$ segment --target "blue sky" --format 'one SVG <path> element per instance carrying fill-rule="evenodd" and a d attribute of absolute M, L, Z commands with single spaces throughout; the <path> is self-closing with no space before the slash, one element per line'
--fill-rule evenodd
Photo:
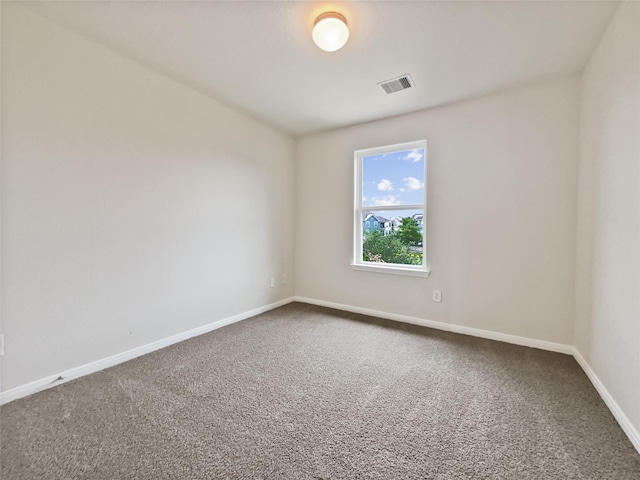
<path fill-rule="evenodd" d="M 385 154 L 367 156 L 363 157 L 363 206 L 394 205 L 424 203 L 424 149 L 415 149 Z"/>

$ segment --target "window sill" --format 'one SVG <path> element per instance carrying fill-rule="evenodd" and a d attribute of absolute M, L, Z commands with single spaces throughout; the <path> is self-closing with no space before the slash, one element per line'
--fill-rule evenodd
<path fill-rule="evenodd" d="M 401 275 L 421 277 L 429 277 L 431 271 L 427 270 L 416 269 L 396 266 L 367 265 L 363 264 L 351 264 L 353 270 L 366 271 L 377 273 Z"/>

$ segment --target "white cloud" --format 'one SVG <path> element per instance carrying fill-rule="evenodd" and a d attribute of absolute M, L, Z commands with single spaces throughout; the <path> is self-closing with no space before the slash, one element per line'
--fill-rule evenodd
<path fill-rule="evenodd" d="M 423 159 L 423 154 L 419 152 L 419 149 L 415 149 L 405 156 L 405 160 L 412 160 L 414 163 L 419 161 Z"/>
<path fill-rule="evenodd" d="M 413 177 L 407 177 L 403 178 L 403 180 L 405 182 L 405 186 L 410 190 L 418 190 L 424 187 L 424 183 L 419 181 L 417 178 Z"/>
<path fill-rule="evenodd" d="M 400 192 L 404 192 L 407 191 L 403 188 L 400 188 L 399 190 Z"/>
<path fill-rule="evenodd" d="M 372 200 L 373 205 L 377 206 L 394 205 L 401 204 L 400 200 L 396 199 L 397 198 L 393 195 L 388 195 L 382 198 L 374 197 L 370 200 Z"/>
<path fill-rule="evenodd" d="M 394 190 L 392 182 L 386 179 L 383 179 L 378 183 L 377 188 L 380 191 L 392 191 Z"/>

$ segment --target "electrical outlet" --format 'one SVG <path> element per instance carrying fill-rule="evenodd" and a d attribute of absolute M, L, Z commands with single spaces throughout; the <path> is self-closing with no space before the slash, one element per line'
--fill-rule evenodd
<path fill-rule="evenodd" d="M 281 281 L 281 282 L 283 285 L 287 283 L 287 279 L 286 274 L 282 274 Z"/>
<path fill-rule="evenodd" d="M 270 280 L 270 287 L 273 288 L 275 287 L 275 277 L 271 277 Z"/>
<path fill-rule="evenodd" d="M 442 300 L 442 292 L 439 290 L 433 290 L 433 294 L 432 297 L 434 302 L 441 302 Z"/>

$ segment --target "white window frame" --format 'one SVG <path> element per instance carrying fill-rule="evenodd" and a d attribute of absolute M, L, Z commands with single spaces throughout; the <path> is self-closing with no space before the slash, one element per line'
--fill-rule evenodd
<path fill-rule="evenodd" d="M 427 266 L 427 169 L 427 140 L 420 140 L 411 142 L 358 150 L 354 152 L 354 161 L 355 167 L 354 176 L 355 184 L 354 191 L 355 195 L 354 208 L 354 241 L 352 269 L 372 272 L 425 277 L 429 277 L 430 271 Z M 363 158 L 369 156 L 408 150 L 423 149 L 424 153 L 424 190 L 423 204 L 415 204 L 362 206 L 363 193 L 362 189 L 363 181 Z M 382 210 L 389 211 L 409 210 L 418 209 L 423 211 L 422 240 L 423 252 L 422 265 L 384 264 L 362 260 L 363 214 Z"/>

